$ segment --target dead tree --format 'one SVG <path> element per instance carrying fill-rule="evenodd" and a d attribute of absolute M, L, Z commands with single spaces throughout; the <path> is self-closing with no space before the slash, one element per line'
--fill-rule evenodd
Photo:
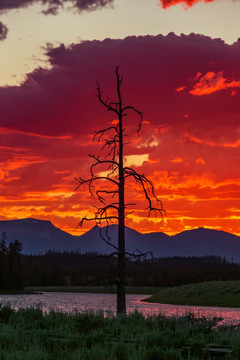
<path fill-rule="evenodd" d="M 123 121 L 129 112 L 134 112 L 139 118 L 136 132 L 141 130 L 143 113 L 132 106 L 124 106 L 122 103 L 122 96 L 121 92 L 122 78 L 119 73 L 119 67 L 115 67 L 117 98 L 116 102 L 110 101 L 108 98 L 104 99 L 102 93 L 99 83 L 97 83 L 97 96 L 99 101 L 106 109 L 114 114 L 118 118 L 109 126 L 96 132 L 94 137 L 98 142 L 102 144 L 102 152 L 108 151 L 102 156 L 88 155 L 93 159 L 93 163 L 90 168 L 90 176 L 87 180 L 80 177 L 76 179 L 79 183 L 76 189 L 85 184 L 88 184 L 89 191 L 93 199 L 97 200 L 99 204 L 96 209 L 92 217 L 83 217 L 79 223 L 81 227 L 85 221 L 93 221 L 101 228 L 102 224 L 107 225 L 106 235 L 103 235 L 100 229 L 100 237 L 108 244 L 115 249 L 111 255 L 117 257 L 117 271 L 118 277 L 116 282 L 117 288 L 117 314 L 126 314 L 125 287 L 125 278 L 126 256 L 133 256 L 138 257 L 143 254 L 137 253 L 129 254 L 125 249 L 125 219 L 127 215 L 126 210 L 127 207 L 134 204 L 127 203 L 125 199 L 125 181 L 130 178 L 140 185 L 147 202 L 148 217 L 153 212 L 162 219 L 165 212 L 162 203 L 155 194 L 154 187 L 152 181 L 143 174 L 139 174 L 135 169 L 124 165 L 124 146 L 128 145 L 124 143 L 124 139 L 127 135 L 126 130 L 123 126 Z M 118 239 L 117 246 L 113 244 L 108 233 L 108 225 L 114 222 L 118 224 Z M 105 172 L 98 170 L 105 167 Z"/>

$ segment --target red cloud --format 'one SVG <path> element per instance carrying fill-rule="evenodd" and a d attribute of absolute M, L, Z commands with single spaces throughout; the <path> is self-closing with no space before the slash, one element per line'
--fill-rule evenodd
<path fill-rule="evenodd" d="M 240 88 L 240 81 L 229 81 L 223 76 L 223 72 L 221 71 L 217 73 L 211 71 L 209 72 L 208 72 L 200 78 L 199 82 L 198 82 L 194 85 L 193 89 L 189 91 L 190 94 L 199 96 L 214 93 L 214 92 L 226 89 L 233 88 Z"/>
<path fill-rule="evenodd" d="M 215 1 L 216 0 L 160 0 L 160 1 L 162 4 L 163 8 L 168 8 L 168 7 L 180 4 L 185 5 L 189 7 L 190 7 L 199 2 L 205 2 L 207 3 Z"/>
<path fill-rule="evenodd" d="M 86 191 L 74 193 L 75 176 L 87 177 L 90 163 L 87 153 L 99 155 L 99 145 L 92 142 L 94 132 L 115 120 L 99 103 L 96 96 L 96 79 L 100 83 L 103 96 L 115 100 L 113 68 L 118 64 L 123 78 L 123 101 L 144 112 L 144 124 L 140 135 L 126 140 L 128 144 L 125 155 L 142 155 L 142 159 L 150 159 L 143 162 L 140 171 L 149 175 L 157 187 L 156 191 L 168 212 L 167 224 L 169 232 L 181 231 L 185 226 L 201 225 L 216 226 L 225 225 L 221 229 L 240 233 L 239 222 L 233 212 L 228 212 L 229 218 L 225 216 L 227 209 L 240 209 L 240 170 L 236 165 L 239 161 L 239 122 L 240 112 L 238 96 L 229 96 L 228 91 L 215 91 L 214 96 L 193 96 L 189 91 L 190 82 L 182 91 L 175 91 L 190 78 L 203 89 L 206 84 L 206 74 L 213 73 L 209 80 L 211 90 L 216 84 L 225 88 L 237 88 L 238 81 L 231 79 L 229 74 L 239 74 L 240 42 L 228 46 L 221 40 L 193 34 L 177 36 L 172 33 L 167 35 L 131 37 L 121 40 L 88 41 L 68 47 L 60 46 L 47 51 L 52 68 L 48 70 L 38 69 L 29 75 L 21 87 L 0 87 L 0 166 L 1 218 L 31 216 L 53 220 L 56 225 L 74 229 L 82 213 L 86 215 L 89 210 L 90 200 Z M 129 221 L 135 228 L 148 230 L 160 228 L 153 221 L 145 222 L 143 210 L 146 206 L 137 192 L 135 184 L 128 184 L 127 196 L 130 202 L 138 203 L 139 209 Z M 136 129 L 136 118 L 129 116 L 125 125 Z"/>

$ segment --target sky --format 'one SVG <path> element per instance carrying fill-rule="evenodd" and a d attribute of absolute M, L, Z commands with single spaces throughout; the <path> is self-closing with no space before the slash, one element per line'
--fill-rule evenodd
<path fill-rule="evenodd" d="M 0 0 L 0 160 L 0 195 L 1 207 L 0 220 L 30 217 L 49 220 L 57 227 L 76 235 L 86 231 L 95 224 L 87 224 L 81 229 L 75 229 L 82 216 L 90 215 L 95 204 L 89 195 L 87 187 L 74 191 L 77 185 L 76 177 L 88 178 L 91 161 L 88 154 L 100 155 L 102 146 L 93 140 L 94 132 L 111 124 L 115 119 L 99 102 L 96 96 L 96 81 L 99 82 L 104 97 L 116 100 L 116 81 L 113 70 L 118 66 L 123 77 L 122 90 L 124 103 L 135 107 L 143 113 L 143 124 L 141 132 L 136 135 L 137 119 L 131 112 L 125 119 L 128 143 L 125 147 L 125 164 L 148 176 L 154 184 L 157 196 L 162 200 L 166 215 L 163 223 L 153 216 L 147 219 L 146 204 L 143 194 L 133 182 L 126 182 L 126 195 L 128 202 L 137 204 L 128 210 L 133 211 L 127 218 L 127 225 L 141 232 L 162 231 L 170 235 L 198 227 L 207 227 L 240 235 L 240 170 L 238 165 L 240 160 L 240 72 L 239 68 L 240 46 L 239 0 L 28 0 Z"/>

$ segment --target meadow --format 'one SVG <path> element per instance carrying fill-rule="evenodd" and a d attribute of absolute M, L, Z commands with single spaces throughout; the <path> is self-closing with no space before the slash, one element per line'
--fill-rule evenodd
<path fill-rule="evenodd" d="M 8 305 L 0 305 L 0 360 L 107 360 L 178 360 L 190 358 L 191 360 L 210 359 L 208 344 L 214 344 L 231 346 L 232 352 L 225 359 L 240 359 L 240 326 L 220 326 L 221 318 L 216 318 L 210 321 L 205 318 L 196 318 L 190 314 L 183 317 L 174 318 L 167 318 L 161 315 L 145 318 L 138 311 L 126 316 L 116 317 L 110 314 L 106 316 L 102 313 L 64 313 L 52 311 L 46 314 L 38 307 L 15 310 Z"/>
<path fill-rule="evenodd" d="M 220 307 L 231 307 L 240 308 L 240 279 L 235 281 L 212 281 L 200 283 L 184 285 L 180 286 L 163 288 L 159 291 L 149 298 L 143 300 L 149 302 L 166 304 L 185 305 L 215 306 Z"/>

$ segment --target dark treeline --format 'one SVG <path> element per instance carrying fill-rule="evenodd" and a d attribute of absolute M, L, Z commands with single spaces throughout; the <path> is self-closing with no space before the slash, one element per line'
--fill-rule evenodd
<path fill-rule="evenodd" d="M 21 258 L 22 244 L 17 240 L 10 242 L 7 247 L 5 237 L 7 236 L 3 232 L 2 237 L 0 244 L 0 290 L 6 291 L 19 290 L 23 290 L 23 271 Z"/>
<path fill-rule="evenodd" d="M 213 255 L 211 256 L 204 256 L 198 257 L 194 256 L 190 257 L 182 257 L 178 256 L 155 259 L 152 261 L 147 261 L 142 263 L 137 267 L 132 262 L 129 266 L 136 269 L 135 281 L 135 285 L 147 285 L 148 281 L 150 286 L 175 286 L 192 283 L 217 280 L 236 280 L 240 279 L 240 264 L 230 263 L 223 257 Z"/>
<path fill-rule="evenodd" d="M 113 259 L 101 257 L 94 253 L 90 253 L 82 254 L 78 252 L 59 252 L 49 251 L 43 255 L 22 255 L 23 274 L 25 286 L 46 286 L 69 285 L 75 286 L 90 285 L 114 285 L 117 277 L 116 263 Z M 173 286 L 192 283 L 215 280 L 235 280 L 240 279 L 240 264 L 230 263 L 220 256 L 203 256 L 201 257 L 168 257 L 148 260 L 134 261 L 127 261 L 126 284 L 132 286 Z"/>

